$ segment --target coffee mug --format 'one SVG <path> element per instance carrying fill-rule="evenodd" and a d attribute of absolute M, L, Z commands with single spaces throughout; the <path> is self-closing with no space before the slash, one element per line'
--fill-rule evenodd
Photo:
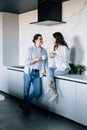
<path fill-rule="evenodd" d="M 46 60 L 46 55 L 42 55 L 42 60 Z"/>

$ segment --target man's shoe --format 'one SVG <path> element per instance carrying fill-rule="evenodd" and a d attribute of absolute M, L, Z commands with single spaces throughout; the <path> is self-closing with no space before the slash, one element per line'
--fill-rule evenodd
<path fill-rule="evenodd" d="M 22 102 L 20 105 L 19 103 L 19 108 L 23 110 L 24 108 L 24 106 Z"/>
<path fill-rule="evenodd" d="M 28 115 L 30 115 L 30 109 L 29 105 L 25 106 L 24 105 L 22 102 L 20 105 L 19 103 L 19 107 L 21 110 L 22 108 L 23 114 Z"/>
<path fill-rule="evenodd" d="M 27 116 L 30 115 L 30 110 L 28 108 L 25 110 L 23 110 L 23 114 Z"/>

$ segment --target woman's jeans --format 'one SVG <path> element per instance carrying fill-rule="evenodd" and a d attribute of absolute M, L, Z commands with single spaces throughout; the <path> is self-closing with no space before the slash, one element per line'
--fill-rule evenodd
<path fill-rule="evenodd" d="M 39 70 L 31 70 L 33 71 L 29 74 L 24 73 L 24 103 L 25 105 L 29 105 L 30 101 L 35 98 L 41 94 L 41 79 L 39 75 Z M 30 92 L 31 82 L 33 86 L 33 91 L 31 94 Z"/>
<path fill-rule="evenodd" d="M 49 83 L 51 81 L 53 85 L 52 84 L 52 88 L 54 88 L 55 90 L 56 85 L 55 78 L 53 78 L 59 75 L 64 75 L 68 74 L 69 70 L 70 69 L 66 69 L 63 71 L 58 71 L 57 69 L 49 67 L 47 70 L 47 79 Z"/>

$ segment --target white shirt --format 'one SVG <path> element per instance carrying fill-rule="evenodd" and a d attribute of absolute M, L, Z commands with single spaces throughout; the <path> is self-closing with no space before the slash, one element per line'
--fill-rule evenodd
<path fill-rule="evenodd" d="M 36 48 L 36 55 L 35 53 L 36 57 L 41 56 L 41 48 Z M 38 69 L 39 71 L 40 66 L 40 62 L 35 62 L 37 63 L 34 63 L 33 69 Z M 34 54 L 34 53 L 33 52 L 33 54 Z"/>
<path fill-rule="evenodd" d="M 58 71 L 62 71 L 68 68 L 70 68 L 68 62 L 69 64 L 69 51 L 67 47 L 66 46 L 62 46 L 62 45 L 58 47 L 59 48 L 55 50 L 55 53 L 58 55 L 55 55 L 55 64 L 56 68 Z"/>

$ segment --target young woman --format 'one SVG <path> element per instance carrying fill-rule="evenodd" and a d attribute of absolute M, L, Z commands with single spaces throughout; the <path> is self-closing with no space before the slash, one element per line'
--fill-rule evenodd
<path fill-rule="evenodd" d="M 63 75 L 68 74 L 68 73 L 70 69 L 68 62 L 69 58 L 69 49 L 67 44 L 64 39 L 63 35 L 59 32 L 57 32 L 53 34 L 53 43 L 54 45 L 53 52 L 49 53 L 49 58 L 51 62 L 51 63 L 48 62 L 47 76 L 48 82 L 48 87 L 46 91 L 45 90 L 45 94 L 49 92 L 51 89 L 52 93 L 52 96 L 49 100 L 49 102 L 51 102 L 57 97 L 57 93 L 56 88 L 55 81 L 54 77 L 58 75 Z"/>

